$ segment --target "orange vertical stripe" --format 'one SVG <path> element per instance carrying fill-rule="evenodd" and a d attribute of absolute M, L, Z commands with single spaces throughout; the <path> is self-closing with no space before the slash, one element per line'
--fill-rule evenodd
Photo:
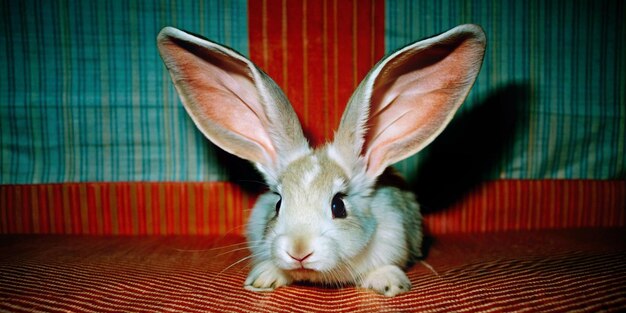
<path fill-rule="evenodd" d="M 218 233 L 224 234 L 227 232 L 225 214 L 227 209 L 225 201 L 225 193 L 223 184 L 219 184 L 216 186 L 217 192 L 217 208 L 220 208 L 217 210 L 218 216 L 216 229 L 218 229 Z"/>
<path fill-rule="evenodd" d="M 34 229 L 33 220 L 33 214 L 34 204 L 33 199 L 30 192 L 30 188 L 25 188 L 21 191 L 23 192 L 24 206 L 28 209 L 22 210 L 23 220 L 23 233 L 33 233 L 33 227 Z"/>
<path fill-rule="evenodd" d="M 208 233 L 205 226 L 204 221 L 204 216 L 209 207 L 204 206 L 205 200 L 203 190 L 203 184 L 201 183 L 194 186 L 195 192 L 195 210 L 196 218 L 195 216 L 196 228 L 196 233 L 204 235 Z"/>
<path fill-rule="evenodd" d="M 216 201 L 217 197 L 217 185 L 211 183 L 206 190 L 206 194 L 208 201 L 208 208 L 209 212 L 208 216 L 207 223 L 209 227 L 209 233 L 218 233 L 218 212 L 217 212 L 220 208 L 218 202 Z"/>
<path fill-rule="evenodd" d="M 105 221 L 105 234 L 115 235 L 119 234 L 119 229 L 117 205 L 118 201 L 117 198 L 119 195 L 117 192 L 118 185 L 107 185 L 103 192 L 103 198 L 105 199 L 106 207 L 104 211 Z"/>
<path fill-rule="evenodd" d="M 151 235 L 153 230 L 153 225 L 152 194 L 152 187 L 155 183 L 145 183 L 143 190 L 143 202 L 145 218 L 142 222 L 145 228 L 143 234 Z"/>
<path fill-rule="evenodd" d="M 37 234 L 46 233 L 48 232 L 45 229 L 45 225 L 47 221 L 45 210 L 46 206 L 44 202 L 42 201 L 44 193 L 41 190 L 41 185 L 36 185 L 31 188 L 31 197 L 33 200 L 33 210 L 36 210 L 37 213 L 33 212 L 33 232 Z M 2 205 L 1 200 L 0 205 Z"/>
<path fill-rule="evenodd" d="M 298 58 L 297 61 L 302 69 L 303 75 L 303 89 L 295 92 L 303 93 L 302 103 L 293 103 L 296 108 L 301 108 L 300 110 L 296 109 L 296 111 L 302 111 L 300 120 L 305 129 L 305 132 L 311 141 L 311 144 L 315 145 L 315 139 L 311 138 L 315 135 L 315 132 L 311 126 L 309 117 L 310 107 L 309 99 L 310 95 L 309 83 L 310 79 L 309 68 L 309 50 L 311 46 L 309 40 L 309 23 L 308 19 L 309 13 L 307 9 L 307 2 L 304 0 L 302 3 L 302 9 L 301 14 L 303 25 L 300 31 L 302 40 L 304 40 L 303 47 L 303 52 L 301 58 Z"/>
<path fill-rule="evenodd" d="M 162 213 L 161 218 L 162 216 L 162 223 L 164 226 L 164 234 L 169 235 L 174 234 L 174 225 L 175 217 L 174 219 L 175 211 L 173 208 L 172 199 L 173 198 L 172 193 L 172 185 L 166 182 L 163 187 L 163 192 L 162 196 L 163 198 Z"/>
<path fill-rule="evenodd" d="M 301 1 L 283 0 L 277 1 L 249 0 L 249 13 L 250 58 L 264 69 L 283 89 L 292 103 L 303 125 L 305 132 L 313 145 L 318 145 L 330 139 L 348 99 L 358 83 L 384 51 L 384 2 L 372 0 L 368 1 L 339 1 L 333 0 L 311 1 Z"/>
<path fill-rule="evenodd" d="M 129 230 L 129 234 L 135 235 L 139 235 L 139 211 L 137 190 L 138 186 L 135 184 L 128 184 L 129 208 L 128 216 L 130 217 Z"/>
<path fill-rule="evenodd" d="M 9 226 L 8 214 L 10 201 L 8 198 L 13 186 L 6 186 L 0 189 L 0 234 L 9 233 L 9 229 L 8 224 Z"/>
<path fill-rule="evenodd" d="M 50 188 L 48 189 L 49 195 L 50 200 L 51 198 L 51 214 L 52 212 L 54 222 L 53 233 L 62 234 L 64 233 L 65 229 L 64 229 L 62 209 L 62 203 L 60 194 L 61 184 L 57 185 L 50 185 Z"/>
<path fill-rule="evenodd" d="M 21 233 L 25 232 L 24 227 L 25 229 L 25 223 L 23 210 L 26 208 L 25 204 L 25 200 L 23 197 L 23 187 L 25 186 L 19 186 L 16 191 L 16 198 L 18 205 L 18 209 L 16 213 L 15 211 L 15 220 L 16 218 L 15 224 L 16 230 L 20 233 Z"/>
<path fill-rule="evenodd" d="M 127 203 L 126 198 L 126 189 L 124 183 L 116 184 L 115 188 L 111 188 L 114 190 L 114 194 L 112 198 L 112 212 L 114 212 L 115 216 L 112 220 L 112 225 L 115 232 L 114 233 L 118 235 L 126 235 L 126 222 L 125 224 L 126 206 Z"/>
<path fill-rule="evenodd" d="M 282 56 L 282 75 L 283 79 L 281 84 L 285 90 L 289 90 L 289 81 L 288 62 L 289 56 L 288 51 L 289 43 L 287 39 L 288 22 L 287 15 L 288 17 L 287 6 L 287 0 L 282 0 L 280 5 L 281 7 L 281 42 L 280 46 L 282 50 L 281 52 Z"/>
<path fill-rule="evenodd" d="M 358 11 L 358 0 L 352 0 L 351 7 L 351 20 L 352 32 L 351 40 L 352 44 L 351 49 L 352 56 L 351 60 L 352 64 L 352 85 L 354 89 L 359 83 L 358 77 L 359 65 L 359 56 L 358 52 L 359 48 L 359 39 L 358 35 L 360 27 L 359 27 L 359 18 L 364 16 L 367 14 L 359 14 L 362 13 Z"/>
<path fill-rule="evenodd" d="M 66 189 L 65 187 L 64 194 L 65 214 L 67 214 L 65 217 L 66 222 L 66 226 L 70 231 L 71 234 L 80 234 L 80 212 L 77 206 L 76 185 L 71 183 L 66 185 Z"/>
<path fill-rule="evenodd" d="M 80 215 L 81 225 L 81 234 L 87 234 L 90 232 L 89 227 L 89 212 L 88 201 L 87 190 L 88 186 L 84 184 L 77 184 L 78 190 L 78 197 L 79 209 L 81 216 Z"/>
<path fill-rule="evenodd" d="M 24 204 L 22 198 L 21 192 L 22 186 L 17 186 L 14 193 L 16 206 L 17 206 L 17 210 L 13 211 L 12 214 L 13 220 L 12 224 L 14 225 L 15 232 L 20 233 L 22 233 L 23 224 L 22 221 L 22 212 L 24 208 Z"/>
<path fill-rule="evenodd" d="M 226 185 L 222 185 L 224 186 L 225 206 L 224 204 L 225 212 L 225 220 L 224 225 L 226 225 L 224 233 L 226 234 L 230 234 L 234 233 L 236 227 L 233 220 L 234 202 L 232 201 L 234 196 L 232 190 Z"/>
<path fill-rule="evenodd" d="M 102 196 L 103 198 L 102 192 L 103 184 L 98 184 L 94 186 L 94 200 L 96 208 L 96 218 L 98 223 L 97 226 L 97 234 L 101 235 L 104 234 L 104 217 L 103 206 Z"/>
<path fill-rule="evenodd" d="M 139 220 L 137 222 L 137 234 L 143 235 L 147 235 L 147 224 L 146 226 L 147 218 L 146 195 L 146 191 L 149 187 L 144 184 L 139 184 L 137 188 L 137 215 Z"/>
<path fill-rule="evenodd" d="M 154 222 L 153 220 L 154 232 L 156 234 L 167 234 L 166 227 L 166 205 L 167 207 L 165 192 L 165 184 L 155 184 L 153 191 L 153 196 L 152 198 L 154 202 L 153 208 L 153 212 Z"/>
<path fill-rule="evenodd" d="M 337 24 L 338 26 L 338 5 L 337 0 L 332 0 L 332 18 L 329 19 L 329 24 L 328 28 L 333 30 L 329 32 L 329 36 L 332 35 L 332 71 L 332 102 L 330 103 L 331 107 L 330 109 L 333 111 L 333 119 L 336 121 L 340 120 L 341 112 L 340 113 L 341 107 L 339 97 L 339 42 Z"/>
<path fill-rule="evenodd" d="M 283 25 L 287 27 L 285 31 L 287 37 L 283 39 L 285 46 L 289 45 L 287 50 L 283 49 L 283 53 L 287 53 L 285 68 L 281 69 L 285 72 L 288 72 L 289 82 L 287 85 L 281 85 L 291 103 L 296 107 L 304 102 L 304 81 L 306 77 L 304 70 L 301 70 L 301 62 L 304 51 L 304 44 L 307 38 L 303 36 L 302 30 L 304 26 L 303 23 L 303 4 L 293 1 L 286 1 L 286 15 L 282 15 L 286 19 Z M 301 120 L 304 120 L 302 113 L 297 111 Z"/>
<path fill-rule="evenodd" d="M 180 199 L 181 197 L 180 192 L 180 188 L 173 184 L 168 183 L 168 185 L 170 204 L 173 209 L 169 210 L 172 214 L 172 220 L 170 224 L 170 234 L 178 234 L 180 230 L 181 220 L 181 212 Z"/>
<path fill-rule="evenodd" d="M 89 184 L 85 185 L 84 192 L 85 197 L 84 201 L 86 209 L 86 216 L 85 216 L 87 224 L 85 228 L 85 234 L 97 234 L 97 227 L 98 223 L 97 221 L 95 200 L 94 193 L 94 185 Z"/>
<path fill-rule="evenodd" d="M 188 196 L 188 184 L 177 184 L 180 190 L 179 195 L 179 199 L 180 205 L 179 209 L 180 213 L 180 225 L 177 234 L 189 234 L 189 217 Z"/>
<path fill-rule="evenodd" d="M 20 186 L 15 186 L 11 193 L 9 195 L 9 199 L 10 203 L 14 203 L 14 208 L 9 210 L 7 216 L 8 220 L 9 232 L 14 233 L 19 233 L 19 229 L 18 224 L 19 223 L 18 212 L 20 212 L 20 207 L 21 203 L 18 194 Z"/>
<path fill-rule="evenodd" d="M 109 190 L 111 185 L 107 184 L 102 184 L 98 194 L 99 194 L 100 198 L 101 206 L 102 234 L 107 235 L 112 235 L 111 222 L 111 216 L 110 201 Z"/>
<path fill-rule="evenodd" d="M 136 203 L 133 203 L 132 194 L 132 188 L 130 183 L 124 183 L 124 201 L 125 199 L 124 208 L 124 225 L 125 227 L 124 234 L 129 235 L 134 234 L 133 217 L 136 213 Z"/>
<path fill-rule="evenodd" d="M 233 197 L 234 204 L 233 205 L 233 214 L 234 222 L 233 220 L 234 227 L 241 227 L 241 229 L 236 229 L 232 232 L 235 234 L 240 233 L 243 229 L 243 219 L 241 218 L 243 210 L 246 208 L 242 206 L 243 194 L 239 188 L 234 188 L 230 187 L 230 193 Z"/>
<path fill-rule="evenodd" d="M 278 85 L 283 86 L 285 82 L 285 78 L 283 74 L 283 68 L 284 60 L 286 57 L 283 53 L 282 43 L 283 44 L 282 18 L 283 12 L 282 0 L 269 0 L 265 2 L 266 4 L 264 22 L 265 33 L 263 41 L 265 53 L 264 59 L 266 60 L 265 68 L 272 78 L 276 81 Z"/>
<path fill-rule="evenodd" d="M 264 56 L 262 41 L 263 43 L 263 34 L 266 32 L 263 28 L 263 20 L 264 3 L 263 1 L 254 0 L 248 2 L 248 18 L 250 25 L 249 37 L 249 41 L 258 43 L 254 45 L 249 45 L 249 55 L 261 56 L 255 60 L 256 64 L 264 70 L 266 71 L 267 65 L 264 61 L 262 56 Z M 257 27 L 256 31 L 252 31 L 251 27 Z M 258 29 L 259 27 L 262 29 Z"/>
<path fill-rule="evenodd" d="M 164 230 L 161 215 L 161 211 L 164 205 L 162 197 L 162 190 L 163 184 L 153 184 L 151 189 L 152 215 L 152 234 L 165 234 Z"/>
<path fill-rule="evenodd" d="M 197 214 L 196 197 L 197 199 L 196 192 L 196 186 L 199 184 L 191 184 L 188 188 L 188 193 L 186 199 L 188 206 L 188 220 L 187 224 L 188 234 L 193 235 L 198 234 L 197 225 Z"/>

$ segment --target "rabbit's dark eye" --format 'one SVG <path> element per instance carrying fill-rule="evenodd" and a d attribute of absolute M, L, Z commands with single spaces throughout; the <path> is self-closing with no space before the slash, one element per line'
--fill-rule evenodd
<path fill-rule="evenodd" d="M 343 200 L 344 194 L 338 193 L 333 197 L 331 205 L 332 212 L 333 218 L 345 218 L 347 217 L 347 213 L 345 207 L 344 201 Z"/>
<path fill-rule="evenodd" d="M 282 201 L 282 198 L 279 194 L 278 197 L 279 195 L 279 200 L 277 202 L 275 206 L 276 215 L 280 214 L 279 213 Z"/>

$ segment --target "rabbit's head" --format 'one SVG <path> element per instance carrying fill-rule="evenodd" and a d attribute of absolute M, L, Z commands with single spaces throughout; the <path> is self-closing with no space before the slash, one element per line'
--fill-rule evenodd
<path fill-rule="evenodd" d="M 279 86 L 249 60 L 231 49 L 191 34 L 169 27 L 162 30 L 158 37 L 158 47 L 187 111 L 201 132 L 215 144 L 228 152 L 253 162 L 264 177 L 271 191 L 261 197 L 250 218 L 248 236 L 254 253 L 273 260 L 281 269 L 294 271 L 294 275 L 310 276 L 329 272 L 347 265 L 366 248 L 378 223 L 402 223 L 402 214 L 390 214 L 385 217 L 394 221 L 382 221 L 371 213 L 372 191 L 378 178 L 388 166 L 412 155 L 426 146 L 443 130 L 466 97 L 480 69 L 485 47 L 485 35 L 477 25 L 462 25 L 440 35 L 414 43 L 394 52 L 377 63 L 360 84 L 348 103 L 333 141 L 317 149 L 310 148 L 295 113 Z M 386 237 L 390 246 L 398 244 L 398 237 L 391 232 Z"/>

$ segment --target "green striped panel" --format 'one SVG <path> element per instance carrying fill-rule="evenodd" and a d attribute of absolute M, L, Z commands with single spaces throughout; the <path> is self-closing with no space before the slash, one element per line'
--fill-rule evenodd
<path fill-rule="evenodd" d="M 171 25 L 194 31 L 248 54 L 247 1 L 20 1 L 0 0 L 0 65 L 7 78 L 0 81 L 0 184 L 78 181 L 174 181 L 225 180 L 227 176 L 212 147 L 195 129 L 183 109 L 156 51 L 155 38 L 160 27 Z M 489 44 L 482 71 L 464 107 L 442 138 L 418 156 L 398 165 L 411 179 L 431 170 L 431 177 L 443 168 L 456 174 L 472 170 L 487 178 L 625 178 L 626 104 L 624 43 L 626 39 L 625 7 L 623 1 L 386 1 L 386 42 L 388 51 L 420 38 L 438 33 L 462 23 L 480 23 L 487 33 Z"/>
<path fill-rule="evenodd" d="M 459 24 L 472 23 L 480 24 L 487 34 L 488 46 L 482 70 L 468 99 L 448 131 L 442 135 L 446 143 L 439 142 L 419 155 L 397 165 L 411 178 L 427 171 L 439 162 L 448 162 L 463 175 L 462 171 L 479 167 L 483 172 L 484 178 L 569 178 L 606 179 L 625 178 L 626 112 L 626 76 L 624 44 L 626 40 L 625 1 L 492 1 L 488 0 L 468 1 L 432 0 L 410 1 L 386 1 L 386 48 L 389 52 L 417 39 L 442 32 Z"/>
<path fill-rule="evenodd" d="M 0 183 L 31 183 L 81 181 L 124 181 L 219 180 L 224 178 L 223 170 L 217 164 L 214 150 L 195 128 L 182 107 L 156 49 L 156 35 L 163 26 L 170 25 L 191 30 L 233 47 L 244 54 L 248 54 L 247 1 L 138 1 L 90 1 L 15 1 L 0 1 L 0 68 L 6 74 L 0 83 Z"/>

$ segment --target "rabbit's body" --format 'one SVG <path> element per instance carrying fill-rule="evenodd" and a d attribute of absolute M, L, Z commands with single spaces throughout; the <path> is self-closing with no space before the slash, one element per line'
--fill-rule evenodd
<path fill-rule="evenodd" d="M 308 281 L 334 285 L 355 284 L 376 289 L 381 293 L 391 295 L 410 288 L 410 283 L 401 269 L 415 258 L 421 256 L 422 229 L 419 207 L 412 193 L 395 187 L 369 183 L 350 177 L 324 148 L 292 162 L 278 179 L 276 189 L 261 196 L 251 214 L 247 228 L 247 237 L 257 264 L 265 264 L 254 268 L 246 281 L 247 288 L 253 290 L 268 290 L 295 281 Z M 347 195 L 342 199 L 348 212 L 346 219 L 333 219 L 331 207 L 332 197 L 337 194 Z M 395 274 L 393 281 L 379 281 L 381 276 L 388 280 L 388 275 L 377 275 L 376 270 L 385 267 Z M 277 215 L 276 204 L 282 198 L 281 207 Z M 278 215 L 285 215 L 281 221 L 277 219 Z"/>
<path fill-rule="evenodd" d="M 251 214 L 247 228 L 248 243 L 252 254 L 252 269 L 244 284 L 248 290 L 268 291 L 295 281 L 310 281 L 334 285 L 355 284 L 388 296 L 408 291 L 411 283 L 402 269 L 420 253 L 422 238 L 422 222 L 418 204 L 411 193 L 387 183 L 385 171 L 390 165 L 414 154 L 431 142 L 449 122 L 469 91 L 479 71 L 485 48 L 484 32 L 477 25 L 461 25 L 443 34 L 413 43 L 395 52 L 378 62 L 360 84 L 348 103 L 333 141 L 316 150 L 309 146 L 295 112 L 278 86 L 249 60 L 231 49 L 188 33 L 169 27 L 164 28 L 158 36 L 159 50 L 189 115 L 202 133 L 222 149 L 252 162 L 264 177 L 270 191 L 260 197 Z"/>

